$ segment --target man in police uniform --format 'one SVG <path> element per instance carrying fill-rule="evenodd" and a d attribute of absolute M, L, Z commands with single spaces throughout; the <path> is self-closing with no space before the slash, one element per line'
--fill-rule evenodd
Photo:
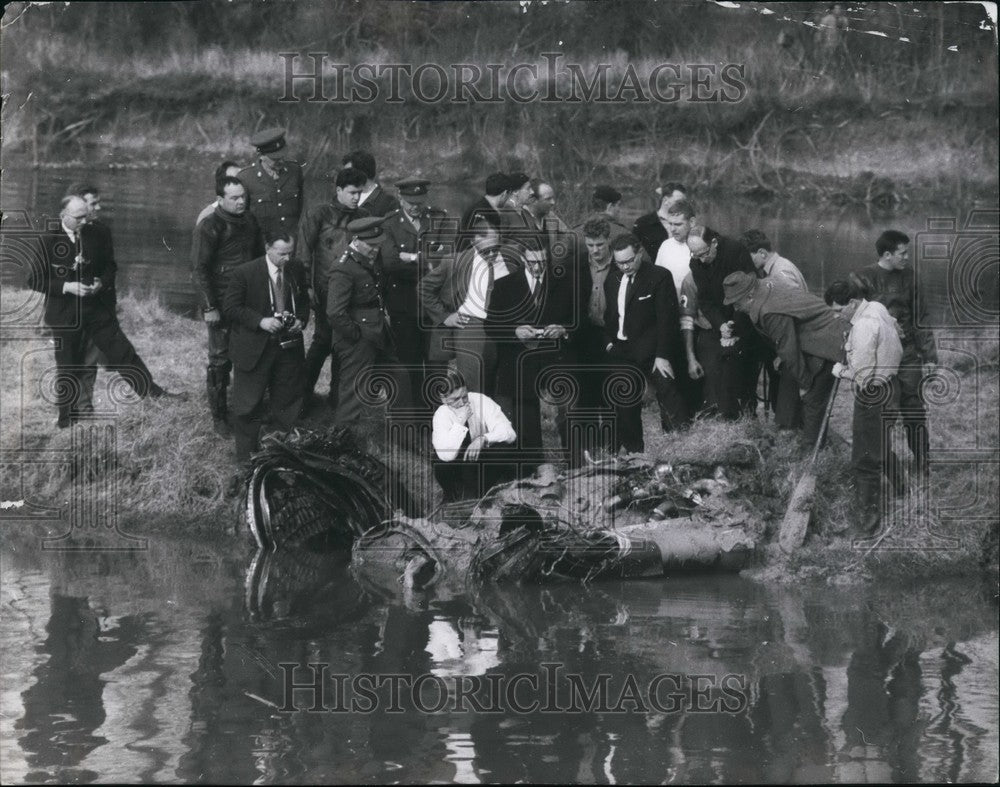
<path fill-rule="evenodd" d="M 276 153 L 285 147 L 285 131 L 280 128 L 269 128 L 251 137 L 251 144 L 257 148 L 258 157 L 252 164 L 241 170 L 238 176 L 246 188 L 248 197 L 248 208 L 258 221 L 263 232 L 295 232 L 303 208 L 303 174 L 301 166 L 296 161 L 277 157 Z"/>
<path fill-rule="evenodd" d="M 417 286 L 422 275 L 435 267 L 448 247 L 442 235 L 441 222 L 447 217 L 444 211 L 427 205 L 429 180 L 411 177 L 397 182 L 401 207 L 387 215 L 382 227 L 386 235 L 381 251 L 386 280 L 385 304 L 390 318 L 391 331 L 399 360 L 406 366 L 415 400 L 419 403 L 424 380 L 423 365 L 426 355 L 426 337 L 420 326 Z M 425 402 L 430 407 L 438 402 Z"/>
<path fill-rule="evenodd" d="M 333 332 L 333 347 L 339 358 L 340 366 L 338 403 L 334 422 L 340 425 L 355 424 L 361 415 L 363 404 L 358 392 L 372 389 L 366 377 L 377 363 L 393 379 L 396 390 L 389 392 L 390 410 L 409 406 L 411 401 L 409 378 L 403 372 L 396 357 L 384 300 L 384 281 L 380 253 L 380 248 L 385 237 L 381 227 L 384 217 L 366 217 L 351 221 L 346 228 L 352 236 L 352 241 L 330 274 L 328 286 L 327 315 Z"/>

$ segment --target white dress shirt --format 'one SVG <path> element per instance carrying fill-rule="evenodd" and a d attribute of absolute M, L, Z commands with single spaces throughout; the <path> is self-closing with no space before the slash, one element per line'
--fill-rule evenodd
<path fill-rule="evenodd" d="M 516 432 L 498 404 L 488 396 L 480 393 L 471 392 L 468 394 L 471 413 L 467 423 L 462 424 L 454 410 L 447 405 L 442 404 L 435 412 L 432 423 L 432 443 L 438 457 L 443 461 L 452 461 L 456 459 L 467 433 L 472 441 L 483 435 L 490 444 L 503 443 L 513 443 L 516 438 Z"/>
<path fill-rule="evenodd" d="M 476 251 L 473 261 L 468 290 L 465 300 L 458 310 L 459 313 L 485 320 L 489 304 L 488 299 L 493 283 L 510 273 L 499 251 L 494 258 L 488 261 Z"/>
<path fill-rule="evenodd" d="M 622 341 L 628 340 L 624 330 L 624 323 L 627 293 L 627 289 L 632 283 L 633 274 L 622 275 L 619 287 L 617 300 L 618 310 L 618 329 L 617 338 Z"/>

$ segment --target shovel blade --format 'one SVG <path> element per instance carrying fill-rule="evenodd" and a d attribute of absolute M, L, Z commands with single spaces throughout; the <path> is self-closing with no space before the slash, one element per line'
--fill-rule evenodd
<path fill-rule="evenodd" d="M 782 551 L 786 554 L 790 554 L 800 547 L 804 541 L 807 532 L 816 490 L 816 476 L 811 472 L 807 472 L 799 481 L 792 495 L 779 531 L 779 544 Z"/>

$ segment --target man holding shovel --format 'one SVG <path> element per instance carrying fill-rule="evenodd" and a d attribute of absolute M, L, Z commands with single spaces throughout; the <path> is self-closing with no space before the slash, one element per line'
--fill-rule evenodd
<path fill-rule="evenodd" d="M 832 369 L 834 376 L 853 380 L 855 392 L 852 428 L 852 468 L 855 480 L 856 504 L 862 515 L 859 536 L 873 536 L 879 526 L 881 478 L 883 471 L 888 475 L 895 492 L 902 493 L 902 472 L 891 446 L 886 412 L 892 413 L 898 396 L 897 374 L 903 354 L 898 323 L 881 303 L 863 299 L 858 289 L 848 282 L 840 281 L 832 283 L 825 293 L 825 301 L 852 324 L 846 347 L 846 364 L 836 363 Z"/>

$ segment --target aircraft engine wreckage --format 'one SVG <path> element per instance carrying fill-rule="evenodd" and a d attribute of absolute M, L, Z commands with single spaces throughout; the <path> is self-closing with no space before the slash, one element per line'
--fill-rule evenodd
<path fill-rule="evenodd" d="M 533 477 L 497 486 L 479 500 L 448 505 L 423 516 L 409 493 L 384 463 L 362 450 L 345 429 L 335 429 L 322 433 L 297 431 L 285 439 L 270 438 L 256 455 L 246 491 L 246 517 L 260 554 L 285 550 L 320 552 L 351 550 L 351 567 L 358 575 L 417 590 L 441 583 L 586 581 L 594 579 L 643 577 L 690 569 L 734 571 L 747 566 L 763 526 L 741 502 L 726 473 L 755 467 L 758 456 L 751 445 L 739 445 L 726 452 L 726 463 L 710 466 L 696 460 L 677 465 L 637 455 L 598 463 L 560 474 L 550 465 L 542 465 Z"/>

